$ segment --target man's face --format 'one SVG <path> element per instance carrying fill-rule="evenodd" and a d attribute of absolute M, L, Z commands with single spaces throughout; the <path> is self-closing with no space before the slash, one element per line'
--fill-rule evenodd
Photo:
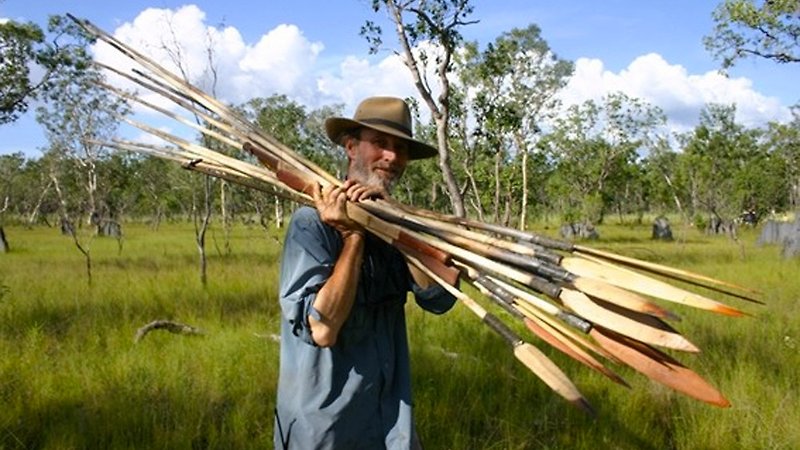
<path fill-rule="evenodd" d="M 350 161 L 348 178 L 369 186 L 380 186 L 389 193 L 395 182 L 402 176 L 408 161 L 408 143 L 400 138 L 368 128 L 363 128 L 360 133 L 360 137 L 351 139 L 347 143 L 346 148 Z"/>

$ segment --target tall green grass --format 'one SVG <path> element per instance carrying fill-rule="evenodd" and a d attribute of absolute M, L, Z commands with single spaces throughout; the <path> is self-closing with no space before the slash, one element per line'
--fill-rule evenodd
<path fill-rule="evenodd" d="M 270 448 L 279 345 L 273 337 L 278 333 L 277 281 L 281 231 L 239 227 L 231 234 L 231 254 L 224 253 L 221 232 L 209 236 L 209 285 L 201 287 L 192 230 L 188 225 L 170 224 L 156 232 L 142 225 L 127 225 L 121 253 L 115 240 L 97 237 L 90 244 L 94 268 L 92 286 L 87 285 L 83 257 L 69 240 L 50 228 L 6 228 L 13 252 L 0 255 L 0 285 L 8 287 L 0 300 L 0 448 L 171 448 Z M 738 242 L 722 237 L 707 237 L 690 228 L 675 228 L 676 242 L 651 243 L 648 226 L 612 225 L 600 226 L 601 241 L 589 244 L 761 288 L 765 307 L 710 295 L 747 310 L 753 317 L 729 318 L 676 306 L 671 308 L 685 319 L 674 325 L 704 351 L 698 355 L 670 353 L 717 385 L 734 406 L 721 410 L 681 396 L 625 368 L 610 365 L 632 384 L 629 391 L 540 344 L 541 348 L 569 374 L 599 413 L 593 420 L 556 396 L 515 360 L 505 344 L 461 305 L 440 318 L 408 305 L 416 415 L 423 442 L 427 449 L 617 448 L 622 449 L 800 449 L 798 377 L 800 334 L 800 260 L 781 260 L 778 247 L 755 247 L 756 230 L 743 231 Z M 204 336 L 181 336 L 154 330 L 136 345 L 132 340 L 138 328 L 155 319 L 171 319 L 201 328 Z"/>

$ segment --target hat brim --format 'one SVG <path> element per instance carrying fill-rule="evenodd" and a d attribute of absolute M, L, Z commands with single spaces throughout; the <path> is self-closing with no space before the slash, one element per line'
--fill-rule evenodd
<path fill-rule="evenodd" d="M 325 127 L 327 135 L 332 142 L 341 145 L 342 138 L 346 132 L 363 127 L 373 129 L 402 139 L 409 144 L 408 159 L 413 160 L 429 158 L 438 155 L 438 150 L 434 147 L 412 138 L 398 130 L 386 125 L 368 123 L 340 117 L 328 118 L 325 122 Z"/>

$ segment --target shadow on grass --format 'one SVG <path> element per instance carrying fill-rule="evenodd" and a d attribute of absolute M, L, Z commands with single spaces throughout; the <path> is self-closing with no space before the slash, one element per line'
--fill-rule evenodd
<path fill-rule="evenodd" d="M 579 387 L 596 409 L 597 415 L 593 418 L 566 402 L 514 359 L 509 349 L 498 342 L 491 344 L 471 342 L 474 352 L 449 355 L 441 350 L 417 352 L 412 362 L 414 369 L 415 415 L 425 448 L 430 450 L 463 448 L 488 449 L 536 449 L 603 448 L 661 450 L 672 433 L 672 406 L 654 403 L 643 414 L 657 418 L 645 429 L 634 428 L 641 419 L 633 423 L 621 418 L 613 403 L 606 404 L 605 400 L 608 390 Z M 450 417 L 445 424 L 436 417 Z M 476 355 L 492 355 L 485 358 Z"/>
<path fill-rule="evenodd" d="M 258 447 L 271 440 L 272 428 L 254 426 L 244 429 L 236 426 L 237 399 L 232 396 L 217 397 L 187 388 L 185 392 L 165 389 L 152 382 L 147 385 L 118 381 L 109 382 L 102 391 L 87 393 L 81 398 L 49 398 L 43 402 L 21 408 L 16 412 L 16 419 L 0 427 L 0 448 L 16 449 L 47 448 L 125 448 L 246 449 Z M 272 417 L 268 399 L 264 399 L 264 407 L 257 411 L 246 411 L 251 424 L 269 424 Z"/>

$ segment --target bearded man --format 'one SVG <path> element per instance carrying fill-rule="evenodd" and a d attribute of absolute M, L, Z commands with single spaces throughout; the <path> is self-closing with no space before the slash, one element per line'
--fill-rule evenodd
<path fill-rule="evenodd" d="M 280 274 L 281 335 L 281 356 L 275 420 L 275 448 L 280 449 L 398 449 L 421 448 L 413 421 L 409 355 L 405 319 L 405 305 L 408 292 L 413 292 L 417 305 L 438 315 L 448 311 L 456 301 L 451 295 L 417 271 L 410 269 L 397 249 L 367 232 L 347 215 L 346 203 L 388 196 L 394 184 L 402 175 L 408 162 L 437 155 L 435 148 L 413 138 L 410 109 L 402 99 L 391 97 L 370 97 L 360 103 L 352 118 L 329 118 L 325 124 L 328 138 L 344 147 L 348 158 L 347 180 L 340 186 L 315 187 L 314 196 L 315 208 L 301 207 L 294 213 L 285 238 Z"/>

